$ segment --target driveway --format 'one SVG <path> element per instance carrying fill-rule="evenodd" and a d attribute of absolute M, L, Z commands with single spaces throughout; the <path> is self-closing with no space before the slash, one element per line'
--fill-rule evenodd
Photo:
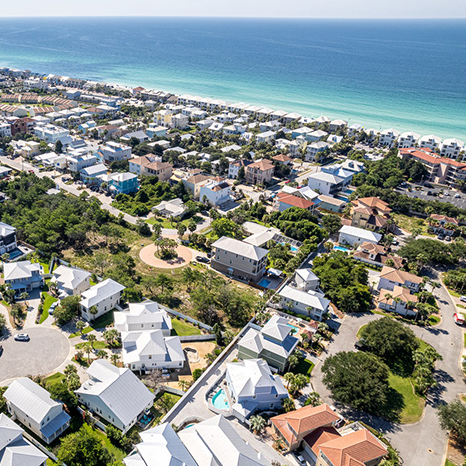
<path fill-rule="evenodd" d="M 0 386 L 11 379 L 30 375 L 34 376 L 39 375 L 46 375 L 52 372 L 66 360 L 70 351 L 70 346 L 69 341 L 63 333 L 56 329 L 41 327 L 34 327 L 32 328 L 26 328 L 20 331 L 13 331 L 10 336 L 1 342 L 4 349 L 2 356 L 0 358 Z M 17 333 L 28 333 L 30 337 L 30 342 L 23 342 L 15 341 L 12 336 Z"/>
<path fill-rule="evenodd" d="M 334 341 L 328 346 L 327 352 L 322 355 L 319 363 L 313 371 L 312 383 L 325 402 L 334 403 L 342 413 L 352 419 L 360 419 L 384 433 L 403 458 L 405 466 L 443 466 L 442 461 L 446 446 L 447 434 L 440 428 L 436 408 L 440 403 L 453 401 L 458 394 L 466 391 L 459 363 L 460 356 L 463 346 L 462 330 L 453 322 L 452 315 L 455 309 L 449 294 L 442 286 L 434 291 L 441 309 L 443 318 L 438 326 L 429 328 L 411 327 L 417 336 L 429 343 L 443 356 L 443 360 L 437 363 L 435 374 L 438 386 L 429 393 L 423 418 L 418 423 L 409 425 L 398 425 L 367 414 L 346 409 L 340 406 L 332 400 L 330 393 L 322 382 L 322 362 L 329 356 L 341 351 L 353 351 L 358 329 L 369 322 L 382 317 L 370 314 L 358 316 L 346 316 L 341 327 L 334 337 Z"/>

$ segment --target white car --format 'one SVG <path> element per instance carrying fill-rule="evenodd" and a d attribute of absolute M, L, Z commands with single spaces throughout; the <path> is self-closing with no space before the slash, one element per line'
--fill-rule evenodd
<path fill-rule="evenodd" d="M 459 299 L 460 301 L 465 302 L 466 302 L 466 296 L 461 296 Z"/>
<path fill-rule="evenodd" d="M 26 333 L 19 333 L 15 335 L 14 338 L 15 341 L 29 341 L 30 339 L 29 335 Z"/>
<path fill-rule="evenodd" d="M 300 466 L 307 466 L 307 463 L 305 459 L 304 459 L 302 455 L 297 452 L 292 453 L 294 454 L 296 460 Z"/>

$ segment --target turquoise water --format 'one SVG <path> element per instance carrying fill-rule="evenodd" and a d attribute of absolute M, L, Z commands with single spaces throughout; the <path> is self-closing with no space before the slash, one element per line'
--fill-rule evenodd
<path fill-rule="evenodd" d="M 230 408 L 229 402 L 225 392 L 222 388 L 220 390 L 216 392 L 212 399 L 212 403 L 215 408 L 222 410 L 229 410 Z"/>
<path fill-rule="evenodd" d="M 401 131 L 412 130 L 424 134 L 434 133 L 441 137 L 459 137 L 466 141 L 466 20 L 316 20 L 165 18 L 1 18 L 0 23 L 0 64 L 47 73 L 61 74 L 123 84 L 136 85 L 176 92 L 246 102 L 291 111 L 314 117 L 324 114 L 332 118 L 341 118 L 379 130 L 392 127 Z"/>
<path fill-rule="evenodd" d="M 298 327 L 295 326 L 290 324 L 288 324 L 286 325 L 292 328 L 292 334 L 297 334 L 299 330 Z"/>
<path fill-rule="evenodd" d="M 292 252 L 296 252 L 300 249 L 292 245 L 290 245 L 290 251 Z M 280 242 L 278 243 L 284 246 L 286 244 L 282 242 Z"/>
<path fill-rule="evenodd" d="M 334 246 L 334 248 L 332 249 L 339 251 L 348 252 L 349 250 L 349 249 L 342 247 L 338 246 Z"/>
<path fill-rule="evenodd" d="M 263 278 L 258 284 L 258 285 L 263 287 L 266 288 L 271 284 L 271 281 Z"/>

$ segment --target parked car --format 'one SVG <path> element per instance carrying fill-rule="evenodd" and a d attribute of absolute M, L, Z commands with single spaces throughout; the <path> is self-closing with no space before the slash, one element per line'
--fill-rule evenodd
<path fill-rule="evenodd" d="M 462 302 L 466 302 L 466 296 L 462 296 L 458 299 Z"/>
<path fill-rule="evenodd" d="M 203 256 L 197 256 L 196 259 L 197 262 L 205 263 L 209 263 L 209 259 Z"/>
<path fill-rule="evenodd" d="M 444 239 L 444 236 L 442 234 L 438 234 L 440 235 L 437 235 L 437 239 L 442 240 Z"/>
<path fill-rule="evenodd" d="M 461 196 L 458 192 L 457 195 L 456 193 L 454 197 L 457 198 L 461 198 Z"/>
<path fill-rule="evenodd" d="M 34 170 L 30 169 L 31 170 L 28 170 L 29 173 L 34 174 Z"/>
<path fill-rule="evenodd" d="M 49 314 L 53 315 L 53 313 L 55 309 L 59 304 L 59 301 L 55 301 L 57 302 L 52 303 L 49 309 Z"/>
<path fill-rule="evenodd" d="M 462 314 L 454 313 L 454 320 L 457 325 L 462 325 L 462 327 L 465 323 L 465 322 L 464 318 Z"/>
<path fill-rule="evenodd" d="M 308 465 L 307 464 L 307 463 L 303 457 L 302 455 L 297 452 L 292 453 L 294 454 L 295 458 L 299 465 L 304 466 Z"/>
<path fill-rule="evenodd" d="M 15 341 L 29 341 L 30 339 L 29 335 L 26 333 L 19 333 L 15 335 L 14 338 Z"/>
<path fill-rule="evenodd" d="M 361 339 L 357 341 L 356 342 L 354 345 L 357 350 L 364 351 L 368 349 L 368 348 L 365 341 L 362 339 Z"/>
<path fill-rule="evenodd" d="M 449 192 L 445 192 L 442 194 L 446 197 L 449 197 L 450 196 Z"/>
<path fill-rule="evenodd" d="M 0 357 L 3 353 L 3 347 L 4 346 L 0 345 Z"/>

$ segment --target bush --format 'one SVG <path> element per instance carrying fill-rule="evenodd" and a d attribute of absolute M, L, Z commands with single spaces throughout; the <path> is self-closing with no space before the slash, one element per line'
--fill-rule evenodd
<path fill-rule="evenodd" d="M 195 381 L 200 378 L 203 372 L 202 369 L 198 368 L 193 371 L 193 380 Z"/>

